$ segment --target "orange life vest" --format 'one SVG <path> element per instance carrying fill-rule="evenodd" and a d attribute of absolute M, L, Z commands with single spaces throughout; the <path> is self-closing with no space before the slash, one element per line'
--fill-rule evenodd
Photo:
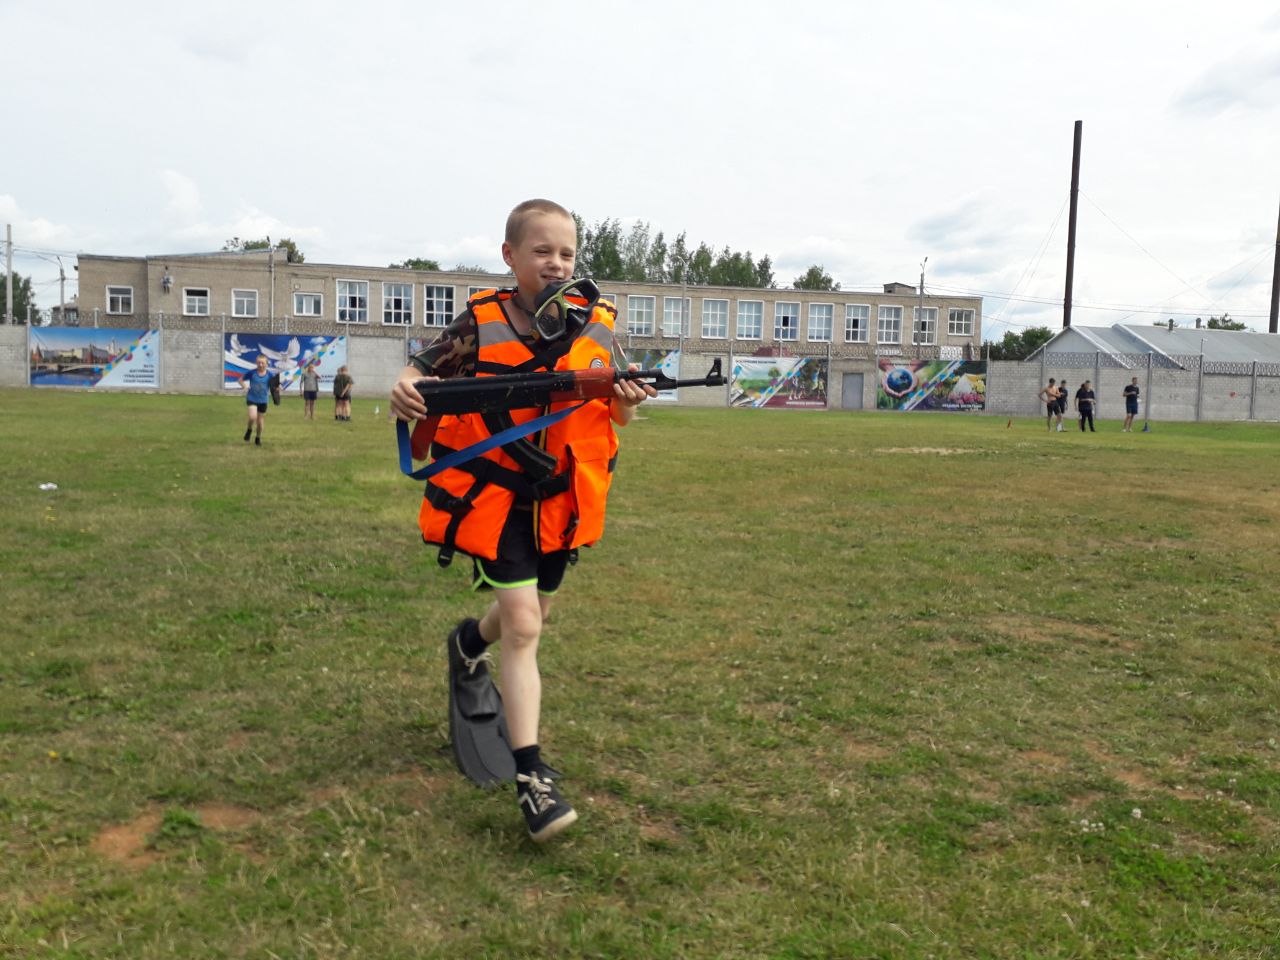
<path fill-rule="evenodd" d="M 516 502 L 532 503 L 539 551 L 547 553 L 593 544 L 603 532 L 606 502 L 618 446 L 607 399 L 586 400 L 581 408 L 534 436 L 503 445 L 455 467 L 446 469 L 428 480 L 418 522 L 425 542 L 441 546 L 439 562 L 446 567 L 456 550 L 481 559 L 496 560 L 500 534 Z M 548 354 L 536 354 L 523 343 L 506 318 L 502 304 L 513 296 L 514 290 L 490 290 L 474 293 L 468 304 L 477 326 L 476 376 L 547 370 Z M 499 414 L 473 413 L 442 417 L 430 449 L 433 460 L 482 441 L 513 423 L 526 423 L 547 412 L 554 412 L 582 401 L 553 403 L 549 409 L 530 408 Z M 615 308 L 601 301 L 570 343 L 557 345 L 553 371 L 611 366 Z"/>

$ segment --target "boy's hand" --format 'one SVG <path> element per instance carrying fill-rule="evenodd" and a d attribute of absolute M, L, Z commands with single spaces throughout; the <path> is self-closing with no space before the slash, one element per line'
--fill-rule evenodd
<path fill-rule="evenodd" d="M 402 373 L 400 378 L 393 387 L 390 398 L 391 409 L 398 419 L 404 421 L 424 420 L 427 416 L 427 409 L 414 385 L 420 380 L 439 380 L 435 377 L 425 377 L 416 368 L 412 368 L 412 374 L 407 370 Z"/>
<path fill-rule="evenodd" d="M 620 380 L 614 384 L 615 398 L 624 405 L 630 407 L 635 407 L 648 398 L 657 396 L 657 391 L 652 385 L 631 380 Z M 636 363 L 628 364 L 628 370 L 632 371 L 640 369 Z"/>

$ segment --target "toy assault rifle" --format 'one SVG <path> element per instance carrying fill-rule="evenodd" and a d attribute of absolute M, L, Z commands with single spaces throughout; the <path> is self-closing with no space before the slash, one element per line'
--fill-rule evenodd
<path fill-rule="evenodd" d="M 417 423 L 410 438 L 405 424 L 398 423 L 401 469 L 408 476 L 421 480 L 445 468 L 478 456 L 485 451 L 536 432 L 567 416 L 588 400 L 613 396 L 614 385 L 623 379 L 646 384 L 660 391 L 687 386 L 725 386 L 726 382 L 718 357 L 705 377 L 694 379 L 672 379 L 656 369 L 620 370 L 608 367 L 576 370 L 418 381 L 414 384 L 427 409 L 427 418 Z M 508 428 L 473 446 L 450 454 L 417 472 L 412 469 L 412 459 L 426 459 L 441 416 L 474 413 L 489 415 L 518 409 L 545 408 L 552 404 L 577 401 L 577 405 L 546 414 L 530 422 Z"/>
<path fill-rule="evenodd" d="M 514 374 L 419 381 L 415 385 L 430 416 L 450 414 L 484 413 L 543 407 L 560 402 L 612 397 L 614 384 L 626 380 L 647 384 L 661 391 L 688 386 L 724 386 L 726 381 L 721 371 L 721 361 L 716 357 L 707 376 L 696 379 L 673 380 L 657 369 L 627 371 L 606 367 L 583 370 Z"/>

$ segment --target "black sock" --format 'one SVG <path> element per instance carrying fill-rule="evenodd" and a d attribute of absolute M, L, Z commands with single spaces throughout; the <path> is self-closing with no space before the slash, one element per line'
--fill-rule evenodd
<path fill-rule="evenodd" d="M 540 758 L 539 746 L 536 744 L 520 748 L 512 751 L 518 773 L 527 775 L 537 770 L 541 763 Z"/>
<path fill-rule="evenodd" d="M 468 620 L 463 624 L 459 637 L 459 646 L 464 656 L 471 660 L 484 654 L 487 645 L 480 633 L 477 620 Z"/>

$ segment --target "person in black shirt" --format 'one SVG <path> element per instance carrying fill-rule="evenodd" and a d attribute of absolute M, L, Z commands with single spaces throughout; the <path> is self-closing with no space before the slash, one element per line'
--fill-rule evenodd
<path fill-rule="evenodd" d="M 1122 432 L 1131 432 L 1133 419 L 1138 412 L 1140 391 L 1138 385 L 1138 378 L 1134 376 L 1130 385 L 1125 386 L 1123 393 L 1125 404 L 1125 418 Z"/>
<path fill-rule="evenodd" d="M 1091 387 L 1091 381 L 1086 380 L 1077 391 L 1075 395 L 1076 405 L 1080 421 L 1080 429 L 1084 433 L 1086 421 L 1090 432 L 1096 432 L 1094 425 L 1094 416 L 1095 394 Z"/>

